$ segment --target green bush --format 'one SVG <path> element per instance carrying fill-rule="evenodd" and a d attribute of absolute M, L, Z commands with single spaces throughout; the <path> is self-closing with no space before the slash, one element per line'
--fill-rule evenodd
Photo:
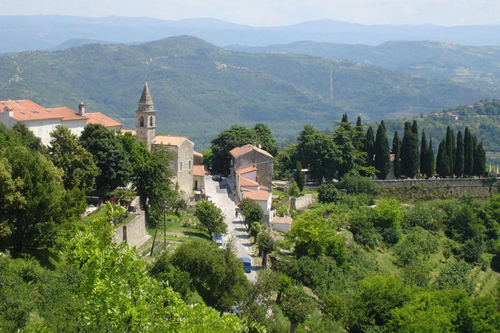
<path fill-rule="evenodd" d="M 380 192 L 380 187 L 368 178 L 357 175 L 348 174 L 343 177 L 337 186 L 340 189 L 345 189 L 349 194 L 353 193 L 356 194 L 363 193 L 373 195 L 378 195 Z"/>
<path fill-rule="evenodd" d="M 318 200 L 322 203 L 328 203 L 337 202 L 341 197 L 341 195 L 334 185 L 330 183 L 326 184 L 323 184 L 317 187 L 318 195 Z"/>

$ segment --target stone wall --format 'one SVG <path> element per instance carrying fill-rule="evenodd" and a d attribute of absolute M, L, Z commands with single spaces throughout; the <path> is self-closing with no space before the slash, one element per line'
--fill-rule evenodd
<path fill-rule="evenodd" d="M 493 178 L 474 178 L 470 179 L 439 179 L 405 180 L 377 180 L 373 181 L 382 189 L 382 195 L 391 196 L 399 196 L 402 198 L 421 198 L 419 199 L 450 198 L 459 197 L 465 195 L 469 195 L 480 198 L 500 193 L 500 181 Z"/>
<path fill-rule="evenodd" d="M 297 198 L 292 198 L 291 201 L 291 207 L 294 209 L 298 210 L 306 208 L 311 205 L 313 204 L 313 199 L 311 194 L 306 194 Z"/>
<path fill-rule="evenodd" d="M 147 241 L 150 237 L 147 232 L 145 221 L 145 217 L 144 212 L 141 211 L 133 220 L 129 222 L 125 225 L 117 227 L 113 240 L 116 243 L 120 243 L 125 242 L 131 246 L 139 247 Z"/>

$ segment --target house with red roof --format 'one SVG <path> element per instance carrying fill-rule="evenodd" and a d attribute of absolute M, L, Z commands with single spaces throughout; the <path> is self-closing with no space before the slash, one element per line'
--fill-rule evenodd
<path fill-rule="evenodd" d="M 93 113 L 85 113 L 85 107 L 82 102 L 78 107 L 78 112 L 67 107 L 47 108 L 40 105 L 30 100 L 8 100 L 4 101 L 0 101 L 0 122 L 10 128 L 19 122 L 25 124 L 34 135 L 41 139 L 42 144 L 46 145 L 50 145 L 50 133 L 59 125 L 66 127 L 75 135 L 79 136 L 87 124 L 92 123 L 101 124 L 106 127 L 113 130 L 120 130 L 123 124 L 99 112 Z"/>

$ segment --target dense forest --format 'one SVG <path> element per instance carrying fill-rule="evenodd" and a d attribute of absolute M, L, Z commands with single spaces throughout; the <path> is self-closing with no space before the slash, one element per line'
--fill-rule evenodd
<path fill-rule="evenodd" d="M 250 126 L 263 121 L 273 130 L 278 141 L 295 136 L 306 123 L 326 129 L 331 119 L 337 119 L 345 112 L 376 121 L 391 117 L 407 117 L 494 97 L 495 92 L 489 88 L 476 88 L 456 82 L 416 78 L 390 70 L 348 61 L 316 58 L 302 55 L 280 54 L 251 54 L 228 51 L 193 37 L 181 36 L 138 45 L 87 45 L 55 52 L 25 52 L 0 58 L 0 99 L 30 99 L 46 107 L 66 106 L 74 109 L 83 100 L 89 112 L 100 111 L 124 123 L 126 127 L 134 127 L 134 114 L 144 81 L 148 80 L 157 111 L 158 132 L 187 136 L 206 150 L 209 142 L 217 133 L 233 124 Z"/>

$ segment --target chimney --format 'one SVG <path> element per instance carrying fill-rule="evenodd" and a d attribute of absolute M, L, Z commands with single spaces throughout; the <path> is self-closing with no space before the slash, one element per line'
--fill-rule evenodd
<path fill-rule="evenodd" d="M 83 102 L 80 102 L 79 106 L 78 107 L 78 114 L 81 116 L 85 116 L 85 106 Z"/>

